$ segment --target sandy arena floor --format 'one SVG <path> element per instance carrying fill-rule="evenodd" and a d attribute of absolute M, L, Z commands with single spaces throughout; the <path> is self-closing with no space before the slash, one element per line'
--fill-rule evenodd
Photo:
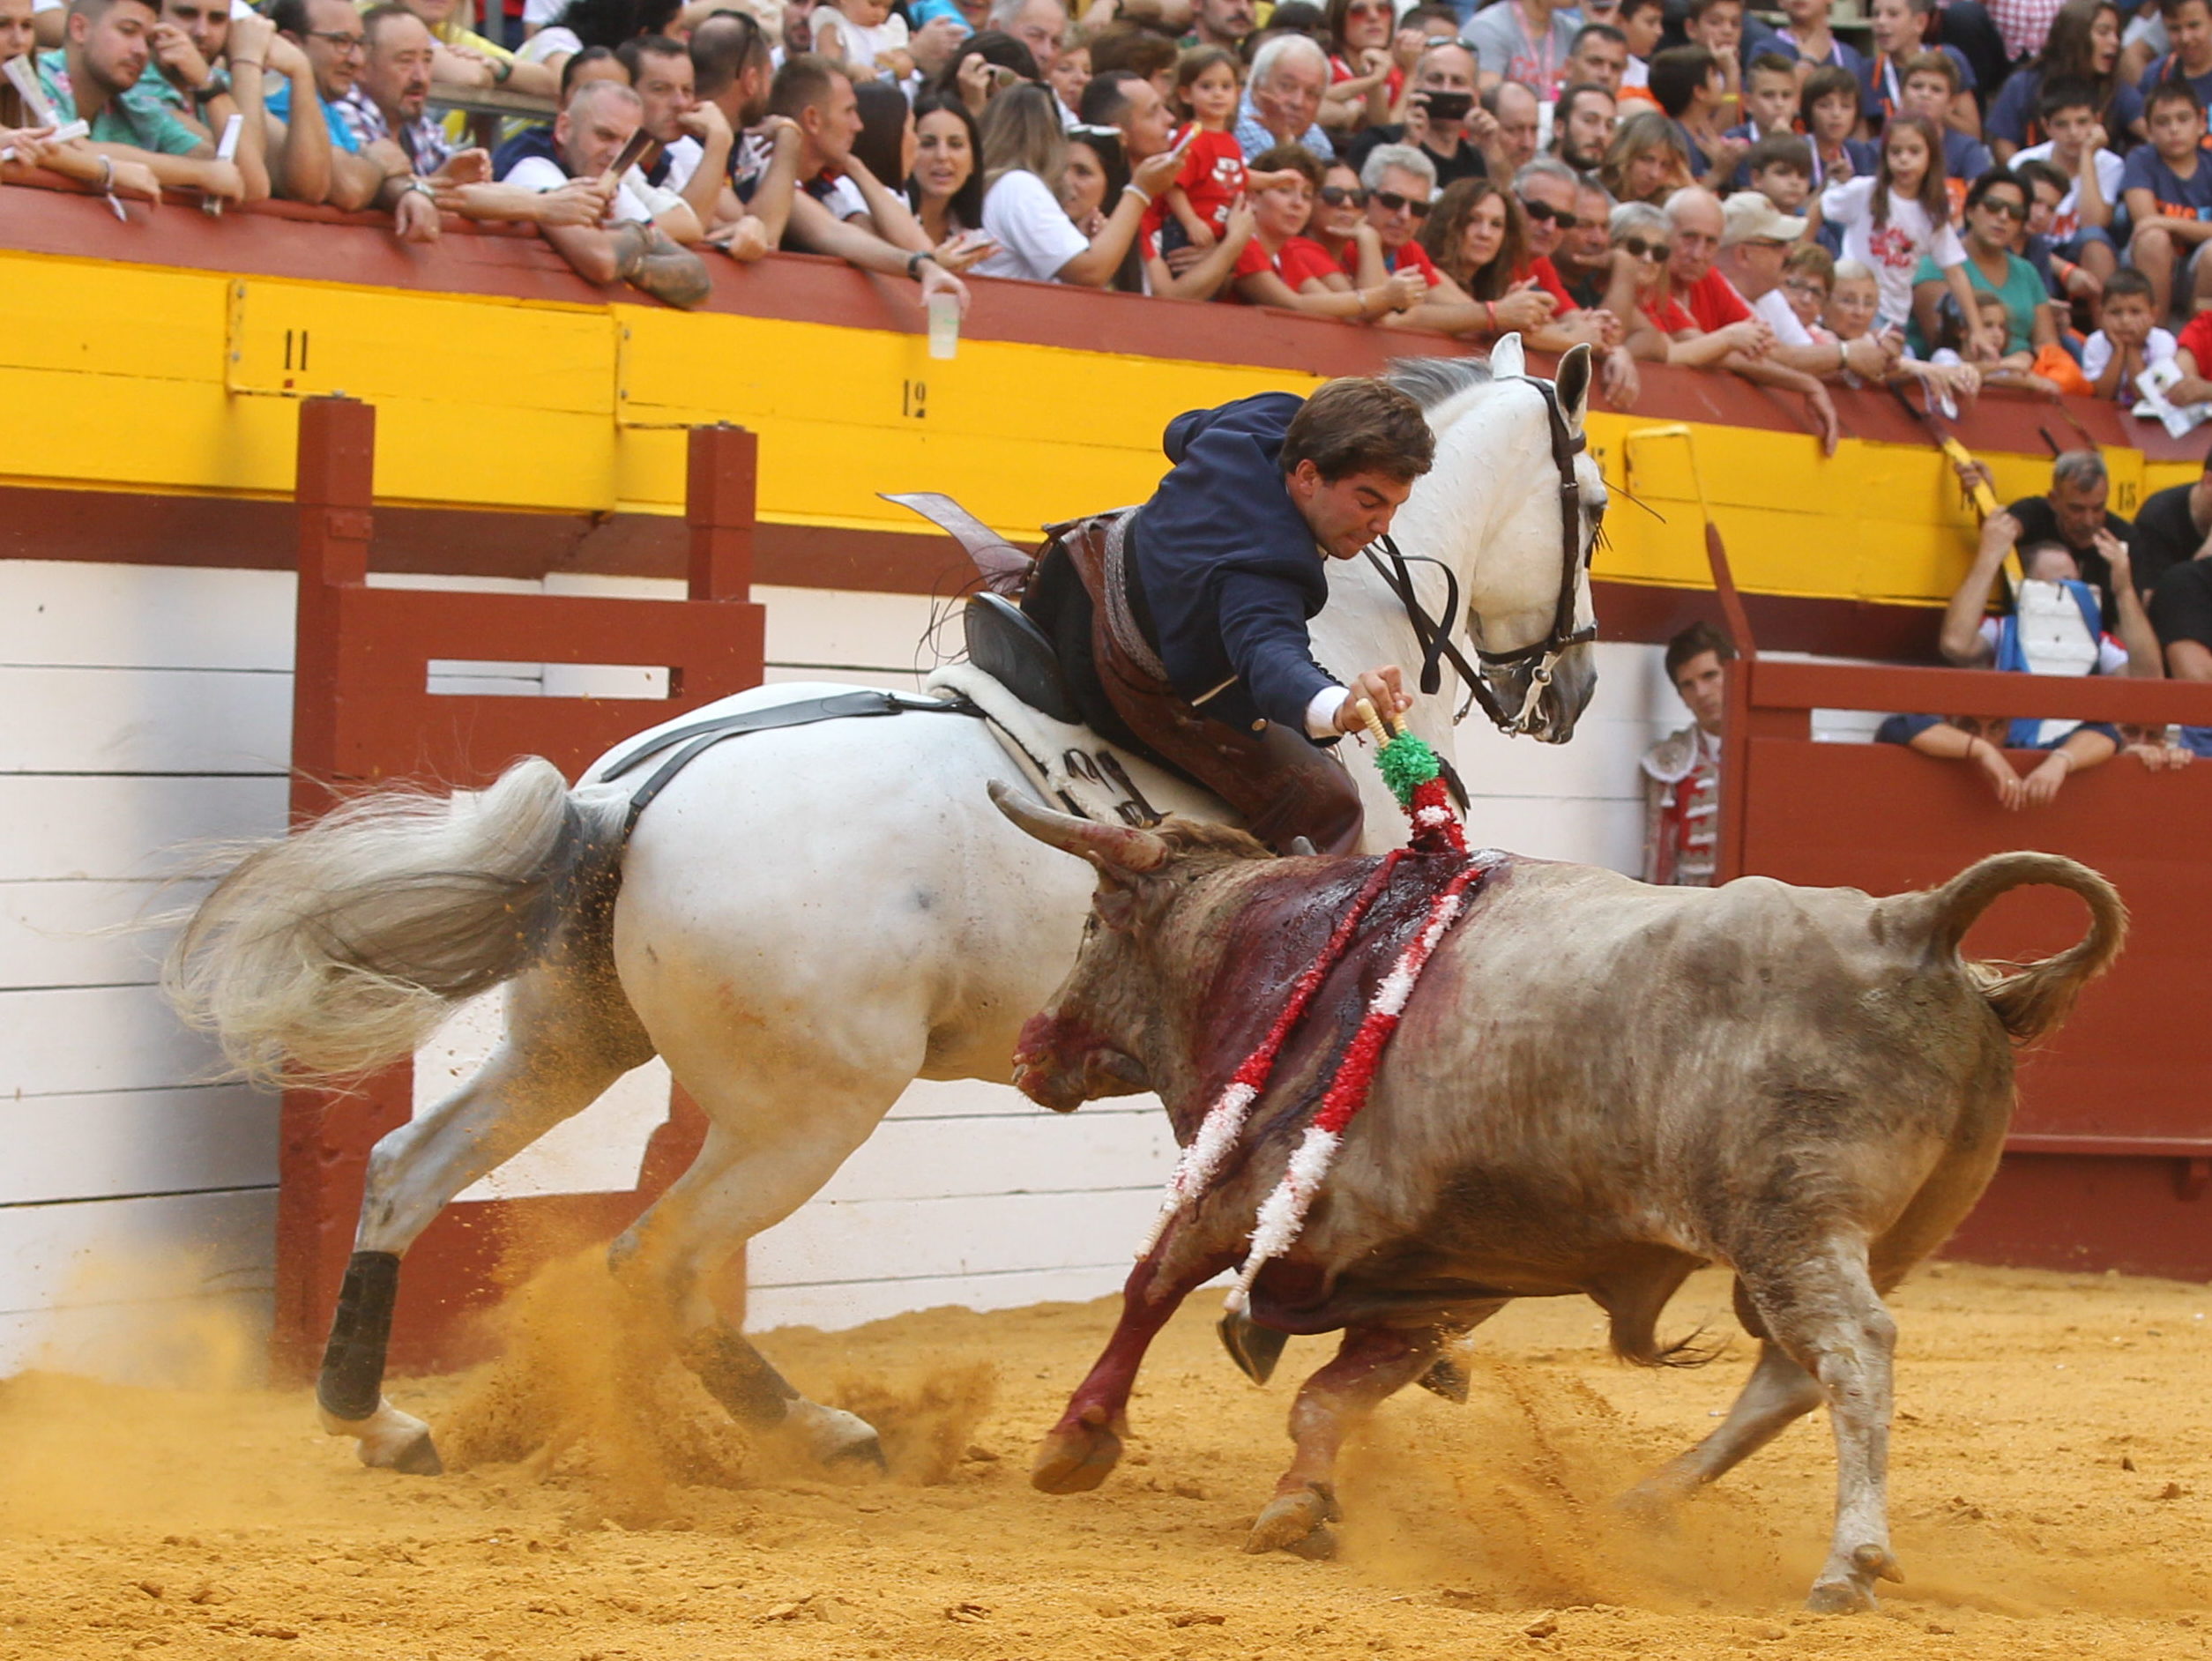
<path fill-rule="evenodd" d="M 0 1657 L 380 1657 L 454 1661 L 943 1657 L 984 1661 L 1152 1657 L 2189 1657 L 2212 1652 L 2212 1288 L 1947 1266 L 1922 1275 L 1895 1300 L 1903 1328 L 1892 1517 L 1909 1582 L 1873 1617 L 1814 1618 L 1797 1607 L 1822 1554 L 1834 1478 L 1826 1423 L 1810 1419 L 1685 1512 L 1672 1538 L 1639 1535 L 1607 1511 L 1607 1496 L 1709 1427 L 1747 1365 L 1746 1339 L 1705 1371 L 1646 1374 L 1609 1359 L 1591 1307 L 1565 1300 L 1514 1307 L 1479 1335 L 1465 1407 L 1410 1390 L 1388 1405 L 1345 1470 L 1344 1556 L 1333 1564 L 1243 1555 L 1240 1538 L 1285 1459 L 1288 1387 L 1325 1355 L 1322 1340 L 1294 1340 L 1273 1388 L 1246 1385 L 1216 1347 L 1210 1294 L 1162 1338 L 1136 1401 L 1130 1457 L 1098 1493 L 1053 1499 L 1026 1486 L 1026 1456 L 1108 1330 L 1109 1304 L 912 1315 L 848 1333 L 779 1332 L 765 1346 L 802 1387 L 868 1413 L 888 1432 L 895 1479 L 853 1488 L 771 1471 L 576 1269 L 539 1285 L 510 1361 L 462 1378 L 399 1383 L 395 1399 L 435 1420 L 454 1472 L 439 1480 L 369 1473 L 316 1430 L 304 1393 L 144 1391 L 35 1373 L 0 1384 Z M 1720 1278 L 1701 1276 L 1676 1301 L 1667 1330 L 1732 1330 Z"/>

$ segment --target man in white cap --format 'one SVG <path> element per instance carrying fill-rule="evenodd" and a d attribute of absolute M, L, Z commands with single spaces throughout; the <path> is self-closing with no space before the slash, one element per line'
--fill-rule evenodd
<path fill-rule="evenodd" d="M 1723 203 L 1724 226 L 1714 268 L 1750 307 L 1753 315 L 1769 326 L 1776 343 L 1768 361 L 1825 379 L 1839 378 L 1847 369 L 1868 379 L 1881 379 L 1895 361 L 1895 350 L 1884 338 L 1867 336 L 1853 342 L 1815 341 L 1791 309 L 1780 287 L 1784 261 L 1807 229 L 1806 219 L 1785 215 L 1769 198 L 1756 191 L 1739 191 Z"/>

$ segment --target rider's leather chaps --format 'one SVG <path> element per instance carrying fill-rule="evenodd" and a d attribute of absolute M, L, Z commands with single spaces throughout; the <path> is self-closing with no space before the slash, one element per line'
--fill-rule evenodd
<path fill-rule="evenodd" d="M 1362 827 L 1362 807 L 1357 788 L 1344 765 L 1299 733 L 1270 722 L 1259 733 L 1247 733 L 1202 714 L 1119 642 L 1107 614 L 1107 540 L 1115 516 L 1101 516 L 1064 528 L 1041 555 L 1024 601 L 1024 609 L 1054 637 L 1074 698 L 1092 728 L 1112 741 L 1126 744 L 1220 796 L 1245 819 L 1252 835 L 1282 853 L 1301 836 L 1324 854 L 1356 852 Z M 1157 641 L 1136 575 L 1134 554 L 1122 562 L 1126 628 L 1132 618 L 1154 654 Z"/>

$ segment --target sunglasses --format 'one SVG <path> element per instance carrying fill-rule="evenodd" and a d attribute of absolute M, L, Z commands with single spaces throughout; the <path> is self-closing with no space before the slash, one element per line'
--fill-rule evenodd
<path fill-rule="evenodd" d="M 1357 208 L 1365 206 L 1369 196 L 1364 189 L 1329 185 L 1323 185 L 1319 191 L 1319 199 L 1323 204 L 1333 207 L 1348 205 Z"/>
<path fill-rule="evenodd" d="M 1665 242 L 1648 242 L 1639 236 L 1631 235 L 1623 238 L 1620 245 L 1635 258 L 1646 259 L 1664 264 L 1671 258 L 1672 244 Z"/>
<path fill-rule="evenodd" d="M 1529 218 L 1541 223 L 1554 223 L 1561 232 L 1572 232 L 1590 222 L 1572 213 L 1556 209 L 1546 204 L 1520 197 L 1520 205 Z"/>
<path fill-rule="evenodd" d="M 1368 193 L 1368 199 L 1379 205 L 1388 212 L 1407 212 L 1416 220 L 1426 218 L 1432 205 L 1426 201 L 1411 198 L 1396 192 L 1382 190 L 1374 190 Z"/>
<path fill-rule="evenodd" d="M 1977 205 L 2018 222 L 2025 223 L 2030 211 L 2024 205 L 2007 198 L 1986 197 Z"/>

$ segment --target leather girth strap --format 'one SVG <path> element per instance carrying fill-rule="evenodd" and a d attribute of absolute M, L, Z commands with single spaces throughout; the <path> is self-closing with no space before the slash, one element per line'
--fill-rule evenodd
<path fill-rule="evenodd" d="M 1148 642 L 1140 658 L 1124 646 L 1115 620 L 1135 633 L 1123 558 L 1131 510 L 1084 520 L 1061 529 L 1055 541 L 1069 559 L 1092 600 L 1092 652 L 1099 679 L 1109 702 L 1136 738 L 1158 759 L 1222 797 L 1259 839 L 1283 853 L 1301 835 L 1323 854 L 1357 851 L 1363 824 L 1359 789 L 1342 763 L 1300 734 L 1272 723 L 1250 734 L 1203 715 L 1166 682 Z"/>
<path fill-rule="evenodd" d="M 966 698 L 907 697 L 884 691 L 860 690 L 722 714 L 652 735 L 602 771 L 601 779 L 611 783 L 656 756 L 674 751 L 637 789 L 629 804 L 622 833 L 625 842 L 647 805 L 700 753 L 728 739 L 753 733 L 812 724 L 834 719 L 916 713 L 948 713 L 984 719 L 984 710 Z"/>

